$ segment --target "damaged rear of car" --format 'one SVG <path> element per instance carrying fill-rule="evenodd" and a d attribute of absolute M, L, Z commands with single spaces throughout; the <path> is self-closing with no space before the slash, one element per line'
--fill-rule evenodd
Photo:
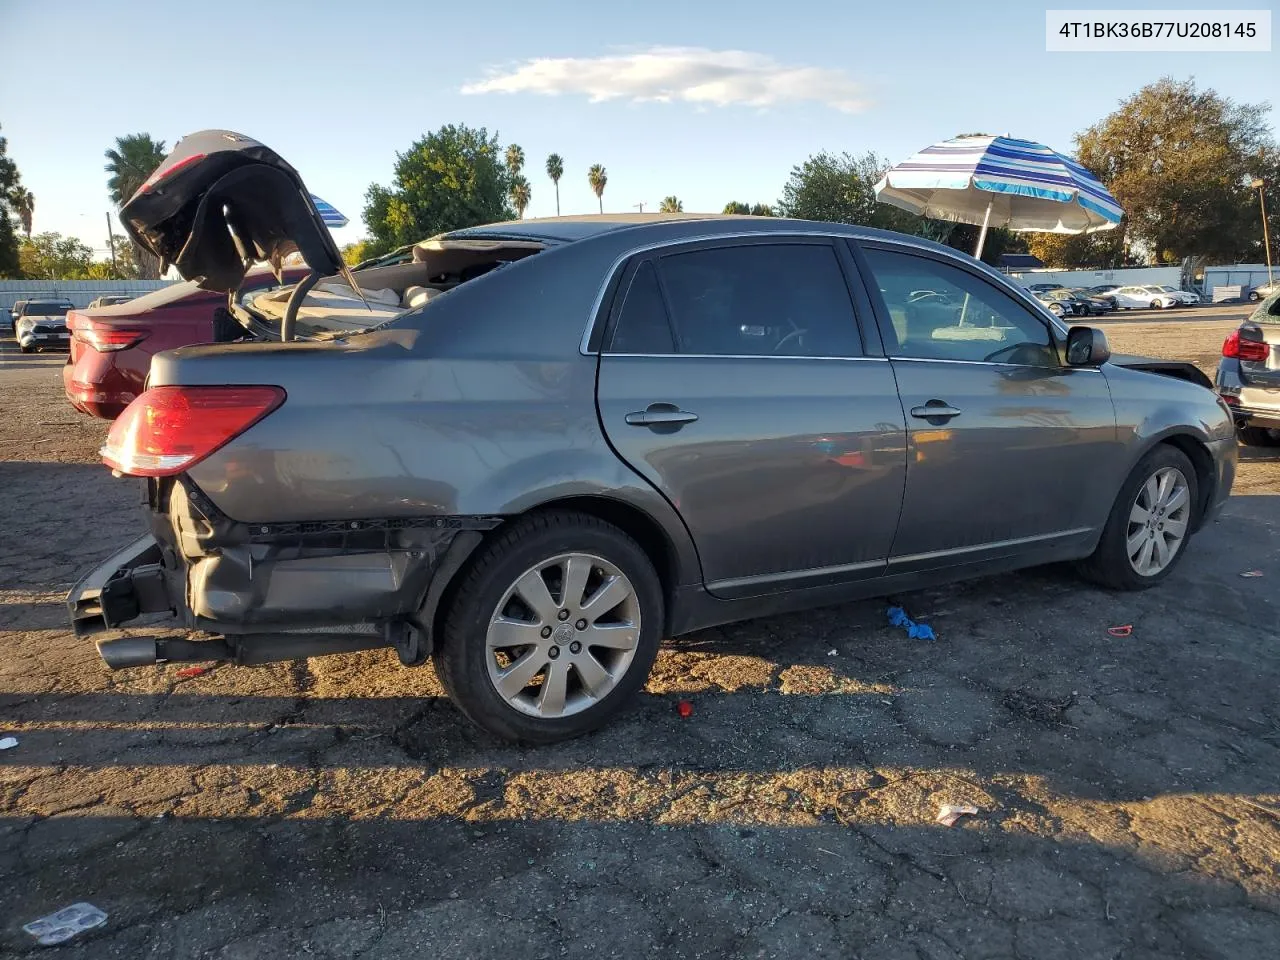
<path fill-rule="evenodd" d="M 121 212 L 132 237 L 205 289 L 228 293 L 228 309 L 256 338 L 235 347 L 234 358 L 210 344 L 157 355 L 146 392 L 116 420 L 101 454 L 116 474 L 147 478 L 145 496 L 151 531 L 86 575 L 67 598 L 77 635 L 96 636 L 148 614 L 169 614 L 196 639 L 126 637 L 100 640 L 97 647 L 108 666 L 122 668 L 165 661 L 218 660 L 257 663 L 393 645 L 406 663 L 420 662 L 425 653 L 417 623 L 435 571 L 464 557 L 499 517 L 442 515 L 442 502 L 424 502 L 417 484 L 412 498 L 400 490 L 364 488 L 358 496 L 315 485 L 294 488 L 294 478 L 315 476 L 313 436 L 332 430 L 380 431 L 347 408 L 335 416 L 331 399 L 403 377 L 407 346 L 415 331 L 396 332 L 394 323 L 472 280 L 544 249 L 548 243 L 525 239 L 428 239 L 389 265 L 370 265 L 357 278 L 348 270 L 297 172 L 270 149 L 243 135 L 215 130 L 186 137 Z M 297 251 L 311 269 L 303 282 L 249 298 L 235 296 L 250 265 L 265 260 L 282 279 L 285 259 Z M 338 464 L 328 473 L 335 481 L 361 467 Z M 214 501 L 228 501 L 234 520 Z M 375 402 L 362 415 L 378 416 Z"/>

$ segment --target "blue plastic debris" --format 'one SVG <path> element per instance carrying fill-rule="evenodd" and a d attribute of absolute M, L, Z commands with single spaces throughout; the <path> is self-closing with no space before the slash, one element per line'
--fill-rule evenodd
<path fill-rule="evenodd" d="M 909 638 L 915 639 L 936 640 L 937 636 L 929 625 L 917 623 L 908 616 L 903 608 L 899 606 L 888 606 L 887 611 L 888 621 L 892 626 L 901 627 L 905 629 Z"/>

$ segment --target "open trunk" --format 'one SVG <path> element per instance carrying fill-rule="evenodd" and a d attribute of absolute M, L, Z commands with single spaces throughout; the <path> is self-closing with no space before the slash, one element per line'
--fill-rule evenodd
<path fill-rule="evenodd" d="M 297 285 L 232 302 L 232 313 L 249 330 L 260 337 L 324 339 L 381 326 L 476 277 L 544 249 L 534 241 L 432 238 L 352 272 L 345 264 L 299 173 L 271 149 L 251 138 L 226 130 L 207 130 L 185 137 L 122 209 L 121 220 L 132 238 L 205 290 L 233 293 L 241 287 L 246 271 L 256 262 L 267 261 L 281 280 L 286 259 L 296 252 L 312 271 L 291 318 L 290 302 Z"/>

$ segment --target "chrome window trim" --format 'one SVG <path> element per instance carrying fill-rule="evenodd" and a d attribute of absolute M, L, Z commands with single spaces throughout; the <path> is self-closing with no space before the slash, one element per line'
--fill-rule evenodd
<path fill-rule="evenodd" d="M 828 231 L 788 229 L 776 232 L 764 230 L 745 232 L 703 234 L 667 239 L 631 248 L 616 258 L 605 274 L 605 278 L 593 300 L 579 349 L 581 356 L 592 356 L 589 345 L 606 293 L 616 277 L 620 268 L 632 257 L 670 247 L 720 240 L 727 241 L 749 239 L 776 240 L 784 241 L 789 238 L 824 239 L 833 243 L 841 239 L 850 239 L 850 236 Z M 675 356 L 675 354 L 659 354 L 653 356 Z M 838 358 L 843 359 L 867 359 L 863 358 Z M 608 354 L 615 357 L 621 354 Z"/>
<path fill-rule="evenodd" d="M 856 362 L 887 362 L 891 359 L 887 357 L 853 357 L 812 355 L 740 354 L 704 354 L 670 353 L 602 353 L 601 356 L 611 358 L 653 359 L 750 360 L 792 360 Z"/>
<path fill-rule="evenodd" d="M 1072 371 L 1102 373 L 1101 368 L 1091 367 L 1057 366 L 1051 367 L 1036 364 L 1004 363 L 992 361 L 983 361 L 897 356 L 886 358 L 898 362 L 910 362 L 956 364 L 973 365 L 997 368 L 1013 368 L 1033 370 L 1043 370 L 1060 373 L 1064 371 Z"/>

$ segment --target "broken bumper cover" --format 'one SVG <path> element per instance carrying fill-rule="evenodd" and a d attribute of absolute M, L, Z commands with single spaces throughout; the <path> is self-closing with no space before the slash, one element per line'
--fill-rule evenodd
<path fill-rule="evenodd" d="M 146 613 L 177 613 L 170 598 L 164 572 L 161 546 L 153 536 L 147 535 L 134 541 L 91 570 L 72 588 L 66 599 L 73 629 L 76 637 L 85 637 L 116 628 Z"/>

